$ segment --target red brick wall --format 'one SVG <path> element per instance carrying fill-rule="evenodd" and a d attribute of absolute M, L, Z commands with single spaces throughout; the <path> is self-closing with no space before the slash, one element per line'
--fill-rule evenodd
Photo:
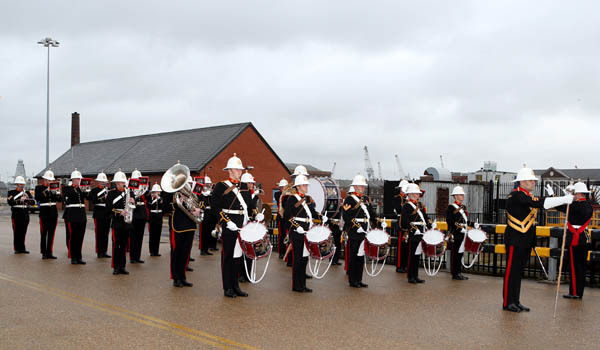
<path fill-rule="evenodd" d="M 287 168 L 282 164 L 278 160 L 272 153 L 253 128 L 249 127 L 238 136 L 237 138 L 206 166 L 206 173 L 214 183 L 227 179 L 228 173 L 222 170 L 226 165 L 229 158 L 235 153 L 241 159 L 244 166 L 254 166 L 254 169 L 250 171 L 255 178 L 257 183 L 261 183 L 265 194 L 262 198 L 263 203 L 267 203 L 271 202 L 272 196 L 272 191 L 281 178 L 285 178 L 290 182 L 290 177 Z M 163 174 L 142 174 L 150 177 L 150 184 L 159 183 Z M 192 177 L 204 175 L 204 168 L 198 172 L 192 171 Z"/>

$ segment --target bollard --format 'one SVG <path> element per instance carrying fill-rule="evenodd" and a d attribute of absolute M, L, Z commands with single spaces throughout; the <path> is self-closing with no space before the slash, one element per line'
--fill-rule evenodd
<path fill-rule="evenodd" d="M 555 258 L 549 258 L 548 261 L 548 280 L 551 281 L 556 281 L 557 279 L 557 259 Z M 551 249 L 556 248 L 558 248 L 558 238 L 554 237 L 550 237 L 549 242 L 549 246 Z"/>

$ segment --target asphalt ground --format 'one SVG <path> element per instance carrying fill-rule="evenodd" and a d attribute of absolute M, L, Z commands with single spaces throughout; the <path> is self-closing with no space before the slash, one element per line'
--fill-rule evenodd
<path fill-rule="evenodd" d="M 149 257 L 146 236 L 143 251 L 144 264 L 127 265 L 130 275 L 112 276 L 109 259 L 95 259 L 93 222 L 88 222 L 83 256 L 88 265 L 70 265 L 64 242 L 64 226 L 59 224 L 55 241 L 55 253 L 59 260 L 40 260 L 38 216 L 32 215 L 27 238 L 28 255 L 13 255 L 10 217 L 0 216 L 0 349 L 7 349 L 245 349 L 414 348 L 422 349 L 487 348 L 595 348 L 600 341 L 598 318 L 600 314 L 600 290 L 587 288 L 582 301 L 559 299 L 557 318 L 552 318 L 556 286 L 524 280 L 521 296 L 522 303 L 532 308 L 532 312 L 515 314 L 501 309 L 502 278 L 471 275 L 469 281 L 453 281 L 445 271 L 429 278 L 420 273 L 427 283 L 416 285 L 407 284 L 405 275 L 396 273 L 393 266 L 386 266 L 379 277 L 363 277 L 369 288 L 356 289 L 348 287 L 343 266 L 333 266 L 323 280 L 309 280 L 307 285 L 315 291 L 311 294 L 291 292 L 291 270 L 273 254 L 266 278 L 257 285 L 242 284 L 242 288 L 251 295 L 247 298 L 225 299 L 221 286 L 219 255 L 199 256 L 196 242 L 192 255 L 197 259 L 189 265 L 196 270 L 188 273 L 188 280 L 194 283 L 193 288 L 174 288 L 169 279 L 168 240 L 164 239 L 161 248 L 162 257 Z M 561 288 L 561 294 L 568 292 L 566 285 Z"/>

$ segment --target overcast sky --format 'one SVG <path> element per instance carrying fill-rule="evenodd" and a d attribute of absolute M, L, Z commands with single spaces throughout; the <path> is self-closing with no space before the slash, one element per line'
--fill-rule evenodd
<path fill-rule="evenodd" d="M 336 178 L 348 178 L 364 170 L 363 145 L 368 145 L 375 172 L 380 161 L 384 178 L 398 178 L 393 154 L 399 154 L 404 170 L 417 177 L 429 166 L 440 166 L 440 154 L 451 171 L 470 171 L 481 168 L 485 160 L 497 161 L 499 170 L 518 170 L 523 163 L 535 168 L 600 167 L 598 156 L 600 64 L 600 4 L 596 1 L 497 1 L 308 1 L 143 1 L 4 1 L 0 15 L 0 116 L 2 124 L 0 175 L 13 175 L 18 158 L 24 159 L 28 174 L 45 166 L 46 50 L 35 42 L 49 35 L 62 43 L 51 51 L 51 161 L 70 147 L 70 113 L 81 113 L 81 142 L 249 121 L 253 123 L 285 162 L 309 163 L 328 171 L 337 161 Z"/>

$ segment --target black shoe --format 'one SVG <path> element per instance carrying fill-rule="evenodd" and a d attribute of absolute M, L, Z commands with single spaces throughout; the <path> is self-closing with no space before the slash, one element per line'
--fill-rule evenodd
<path fill-rule="evenodd" d="M 228 289 L 224 291 L 224 296 L 231 298 L 236 298 L 237 295 L 236 294 L 233 289 Z"/>
<path fill-rule="evenodd" d="M 186 271 L 192 272 L 193 270 L 194 272 L 194 269 L 189 267 L 186 267 Z"/>
<path fill-rule="evenodd" d="M 189 261 L 191 261 L 191 262 L 195 261 L 195 259 L 191 257 L 190 256 Z"/>
<path fill-rule="evenodd" d="M 218 248 L 209 248 L 209 250 L 214 251 L 218 251 Z"/>
<path fill-rule="evenodd" d="M 304 292 L 304 289 L 302 288 L 293 288 L 292 291 L 302 293 Z"/>
<path fill-rule="evenodd" d="M 399 273 L 405 273 L 407 272 L 405 268 L 396 268 L 396 272 Z"/>
<path fill-rule="evenodd" d="M 57 257 L 52 255 L 47 255 L 46 258 L 49 259 L 57 259 Z"/>
<path fill-rule="evenodd" d="M 518 306 L 514 304 L 511 304 L 503 308 L 503 310 L 517 313 L 521 312 L 521 310 Z"/>
<path fill-rule="evenodd" d="M 130 264 L 136 264 L 137 262 L 137 260 L 130 260 Z"/>
<path fill-rule="evenodd" d="M 368 285 L 362 282 L 358 282 L 359 286 L 362 288 L 368 288 Z"/>
<path fill-rule="evenodd" d="M 279 259 L 283 259 L 284 257 L 284 255 L 280 254 L 279 257 Z"/>
<path fill-rule="evenodd" d="M 341 263 L 337 262 L 333 262 L 332 265 L 343 265 Z"/>
<path fill-rule="evenodd" d="M 303 293 L 311 293 L 314 291 L 311 289 L 306 287 L 303 289 Z"/>
<path fill-rule="evenodd" d="M 517 307 L 522 311 L 529 312 L 530 310 L 531 309 L 527 307 L 519 303 L 518 302 Z"/>
<path fill-rule="evenodd" d="M 117 268 L 113 269 L 113 273 L 111 274 L 115 275 L 118 275 L 119 273 L 119 269 L 115 269 Z"/>
<path fill-rule="evenodd" d="M 121 274 L 125 275 L 129 275 L 129 273 L 126 269 L 125 271 L 125 268 L 121 268 L 119 272 Z"/>
<path fill-rule="evenodd" d="M 188 282 L 185 280 L 181 280 L 180 283 L 185 287 L 192 287 L 193 285 L 193 283 Z"/>
<path fill-rule="evenodd" d="M 160 257 L 161 255 L 162 254 L 154 253 L 149 255 L 152 257 Z"/>
<path fill-rule="evenodd" d="M 42 255 L 42 260 L 50 259 L 46 256 L 46 255 Z"/>
<path fill-rule="evenodd" d="M 349 283 L 350 287 L 357 288 L 361 288 L 360 284 L 355 282 L 351 282 Z"/>
<path fill-rule="evenodd" d="M 412 278 L 414 279 L 408 279 L 408 283 L 415 284 L 417 284 L 418 283 L 416 279 Z"/>
<path fill-rule="evenodd" d="M 452 276 L 452 279 L 455 280 L 464 280 L 468 279 L 467 277 L 460 275 L 455 275 L 457 276 Z"/>
<path fill-rule="evenodd" d="M 563 298 L 572 299 L 577 299 L 578 297 L 574 295 L 568 294 L 567 295 L 563 295 Z"/>
<path fill-rule="evenodd" d="M 206 255 L 212 256 L 213 254 L 208 251 L 207 250 Z"/>
<path fill-rule="evenodd" d="M 30 252 L 26 250 L 23 250 L 22 253 L 25 254 L 30 254 Z"/>
<path fill-rule="evenodd" d="M 311 275 L 307 274 L 305 274 L 305 278 L 308 279 L 312 279 L 313 277 Z"/>
<path fill-rule="evenodd" d="M 417 278 L 415 278 L 415 281 L 418 283 L 425 283 L 425 280 L 421 279 L 420 280 L 417 276 Z"/>
<path fill-rule="evenodd" d="M 203 256 L 209 255 L 208 252 L 204 251 L 202 251 L 201 250 L 200 255 Z"/>
<path fill-rule="evenodd" d="M 184 286 L 181 280 L 175 280 L 174 279 L 173 284 L 174 287 L 183 288 Z"/>
<path fill-rule="evenodd" d="M 137 263 L 142 263 L 142 264 L 146 262 L 144 261 L 139 259 L 138 258 Z"/>
<path fill-rule="evenodd" d="M 86 262 L 82 260 L 79 260 L 78 259 L 77 264 L 84 265 L 86 264 Z"/>
<path fill-rule="evenodd" d="M 238 288 L 234 288 L 233 290 L 236 295 L 242 297 L 247 297 L 248 295 L 249 294 L 245 292 Z"/>
<path fill-rule="evenodd" d="M 71 260 L 71 264 L 76 265 L 78 264 L 78 261 L 76 260 Z"/>

